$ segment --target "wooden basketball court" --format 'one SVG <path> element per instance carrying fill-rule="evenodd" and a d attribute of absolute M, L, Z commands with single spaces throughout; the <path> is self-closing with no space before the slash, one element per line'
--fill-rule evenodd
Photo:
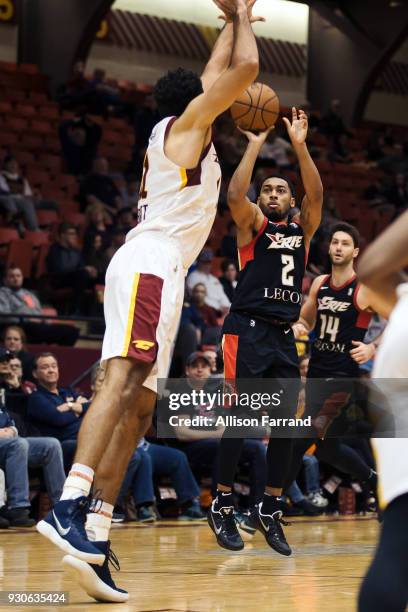
<path fill-rule="evenodd" d="M 70 599 L 69 607 L 56 606 L 13 608 L 24 610 L 56 610 L 71 609 L 79 612 L 119 610 L 137 612 L 169 611 L 200 612 L 246 611 L 307 612 L 342 612 L 355 610 L 358 588 L 374 550 L 378 532 L 378 523 L 374 517 L 321 518 L 309 519 L 301 517 L 290 520 L 292 525 L 285 530 L 294 552 L 292 557 L 282 557 L 268 548 L 262 535 L 258 534 L 239 553 L 229 553 L 218 547 L 206 523 L 193 523 L 161 522 L 153 526 L 131 524 L 114 526 L 112 531 L 113 549 L 119 558 L 122 568 L 120 575 L 112 569 L 114 579 L 132 595 L 128 603 L 120 604 L 99 604 L 88 598 L 62 569 L 61 562 L 63 554 L 33 529 L 14 529 L 0 532 L 0 590 L 44 591 L 68 591 Z M 11 610 L 8 606 L 0 606 L 0 610 Z"/>

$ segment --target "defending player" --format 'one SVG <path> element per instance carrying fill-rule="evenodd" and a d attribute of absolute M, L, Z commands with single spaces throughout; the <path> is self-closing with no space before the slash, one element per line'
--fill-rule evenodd
<path fill-rule="evenodd" d="M 299 379 L 299 365 L 291 324 L 298 319 L 302 298 L 302 283 L 310 241 L 320 222 L 323 197 L 323 189 L 319 174 L 306 146 L 308 120 L 305 112 L 292 108 L 292 123 L 284 118 L 291 141 L 299 162 L 305 193 L 302 203 L 299 223 L 288 221 L 289 213 L 295 205 L 295 194 L 292 186 L 283 178 L 272 175 L 263 182 L 257 204 L 250 202 L 247 195 L 255 162 L 268 133 L 256 134 L 245 132 L 249 142 L 246 152 L 230 183 L 228 194 L 228 203 L 237 228 L 237 239 L 240 263 L 240 274 L 235 296 L 223 327 L 223 348 L 226 380 L 260 378 Z M 255 512 L 254 520 L 270 546 L 283 555 L 291 554 L 281 526 L 280 496 L 291 457 L 292 439 L 275 438 L 270 440 L 267 454 L 268 480 L 263 500 Z M 231 489 L 243 442 L 226 428 L 220 447 L 220 479 L 217 493 L 208 516 L 209 524 L 215 534 L 219 545 L 231 550 L 240 550 L 244 545 L 235 524 Z M 295 383 L 292 387 L 292 397 L 285 397 L 295 414 L 299 390 Z"/>
<path fill-rule="evenodd" d="M 384 511 L 384 518 L 379 543 L 374 558 L 362 585 L 359 598 L 359 612 L 385 611 L 390 612 L 404 612 L 408 603 L 408 531 L 407 527 L 408 505 L 408 435 L 407 428 L 408 366 L 408 289 L 407 276 L 401 272 L 408 266 L 408 211 L 401 216 L 365 251 L 358 269 L 359 279 L 377 295 L 379 313 L 386 317 L 392 312 L 376 357 L 373 373 L 374 381 L 386 395 L 396 423 L 401 427 L 398 438 L 378 438 L 373 440 L 379 479 L 379 502 Z"/>
<path fill-rule="evenodd" d="M 129 595 L 115 586 L 110 576 L 108 563 L 111 553 L 108 539 L 113 507 L 127 465 L 137 443 L 147 430 L 155 404 L 158 377 L 166 378 L 171 345 L 177 330 L 183 299 L 185 274 L 205 243 L 215 216 L 221 178 L 217 155 L 211 140 L 211 126 L 215 118 L 229 107 L 242 91 L 252 83 L 258 74 L 258 51 L 251 25 L 253 0 L 214 0 L 228 20 L 202 77 L 181 68 L 160 79 L 155 88 L 155 97 L 163 119 L 153 130 L 145 159 L 139 206 L 141 223 L 128 233 L 126 244 L 116 253 L 109 266 L 106 277 L 105 304 L 106 329 L 101 358 L 107 361 L 104 383 L 84 418 L 80 432 L 75 460 L 65 484 L 61 500 L 36 528 L 69 555 L 64 562 L 78 571 L 80 581 L 91 596 L 110 601 L 125 601 Z M 89 511 L 89 495 L 92 483 L 100 498 L 99 505 L 93 500 Z"/>
<path fill-rule="evenodd" d="M 371 292 L 357 281 L 354 264 L 359 252 L 359 235 L 357 229 L 347 223 L 340 222 L 332 226 L 329 249 L 331 264 L 331 274 L 318 276 L 313 282 L 307 299 L 301 309 L 299 320 L 293 327 L 296 338 L 304 337 L 314 329 L 316 337 L 312 345 L 306 388 L 306 407 L 304 416 L 312 415 L 316 439 L 306 437 L 295 441 L 291 465 L 286 482 L 287 486 L 295 479 L 302 464 L 303 454 L 313 442 L 317 443 L 318 457 L 341 471 L 352 475 L 375 490 L 376 486 L 376 474 L 362 459 L 354 449 L 341 443 L 341 435 L 345 433 L 348 423 L 342 419 L 342 410 L 350 401 L 358 387 L 359 367 L 374 357 L 379 340 L 365 345 L 363 340 L 373 313 Z"/>

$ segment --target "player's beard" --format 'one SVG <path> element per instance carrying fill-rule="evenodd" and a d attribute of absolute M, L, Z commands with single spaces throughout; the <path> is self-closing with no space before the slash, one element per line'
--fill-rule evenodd
<path fill-rule="evenodd" d="M 335 262 L 332 257 L 332 256 L 329 255 L 332 267 L 337 268 L 344 268 L 348 266 L 353 262 L 353 258 L 352 256 L 348 257 L 346 257 L 340 262 Z"/>
<path fill-rule="evenodd" d="M 279 222 L 287 219 L 288 213 L 289 212 L 285 212 L 276 210 L 271 210 L 266 213 L 265 214 L 270 221 L 275 222 Z"/>

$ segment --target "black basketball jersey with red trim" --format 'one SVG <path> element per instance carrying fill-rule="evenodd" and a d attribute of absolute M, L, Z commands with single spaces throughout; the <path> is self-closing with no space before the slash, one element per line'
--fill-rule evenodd
<path fill-rule="evenodd" d="M 276 319 L 289 322 L 296 321 L 299 315 L 302 299 L 302 282 L 306 265 L 307 255 L 302 227 L 296 223 L 272 222 L 266 218 L 259 232 L 248 245 L 238 249 L 240 269 L 236 290 L 231 307 L 231 311 L 241 312 L 271 320 Z"/>
<path fill-rule="evenodd" d="M 353 378 L 359 376 L 359 366 L 350 355 L 350 351 L 354 346 L 351 341 L 363 341 L 365 335 L 372 316 L 370 312 L 361 310 L 358 306 L 357 297 L 360 286 L 355 275 L 346 283 L 339 287 L 334 287 L 331 282 L 331 276 L 327 275 L 323 280 L 317 294 L 317 319 L 315 329 L 316 337 L 312 345 L 309 367 L 309 376 L 314 377 L 341 376 Z"/>

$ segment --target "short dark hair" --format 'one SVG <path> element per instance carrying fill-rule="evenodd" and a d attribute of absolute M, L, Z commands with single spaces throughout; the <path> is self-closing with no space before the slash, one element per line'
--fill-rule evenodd
<path fill-rule="evenodd" d="M 267 180 L 276 178 L 285 181 L 288 185 L 292 198 L 296 198 L 296 188 L 294 183 L 290 179 L 285 176 L 277 174 L 276 175 L 275 173 L 268 176 L 264 177 L 260 185 L 260 189 L 258 190 L 261 190 L 264 183 Z"/>
<path fill-rule="evenodd" d="M 331 242 L 333 237 L 336 232 L 341 231 L 348 234 L 352 238 L 353 242 L 355 248 L 358 248 L 360 243 L 360 235 L 357 229 L 352 225 L 346 222 L 338 222 L 331 227 L 329 237 L 329 241 Z"/>
<path fill-rule="evenodd" d="M 63 222 L 59 225 L 58 230 L 58 235 L 60 236 L 68 231 L 73 229 L 78 232 L 78 228 L 73 224 L 69 222 Z"/>
<path fill-rule="evenodd" d="M 228 259 L 226 259 L 221 262 L 221 270 L 224 274 L 225 273 L 230 265 L 234 265 L 237 271 L 238 271 L 238 267 L 236 262 L 234 260 Z"/>
<path fill-rule="evenodd" d="M 54 353 L 48 351 L 48 352 L 45 351 L 36 355 L 33 361 L 33 370 L 36 369 L 37 369 L 38 363 L 41 358 L 52 357 L 58 362 L 58 360 Z"/>
<path fill-rule="evenodd" d="M 192 100 L 203 92 L 203 89 L 200 77 L 195 72 L 181 68 L 177 68 L 176 70 L 170 71 L 156 83 L 153 94 L 158 107 L 159 114 L 163 117 L 175 116 L 179 117 L 184 111 Z"/>

